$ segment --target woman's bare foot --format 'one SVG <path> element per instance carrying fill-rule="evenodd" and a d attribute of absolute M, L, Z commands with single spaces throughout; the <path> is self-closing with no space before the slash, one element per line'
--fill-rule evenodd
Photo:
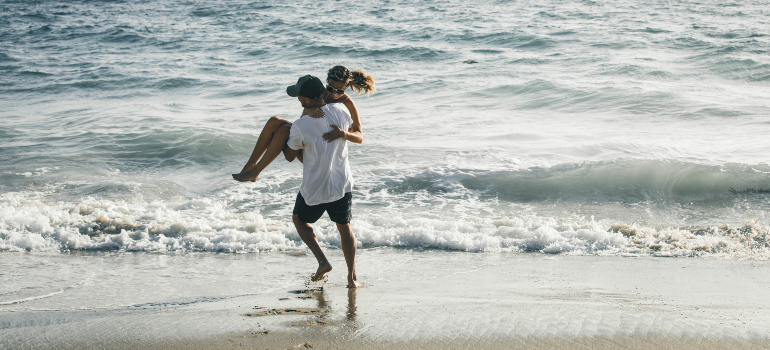
<path fill-rule="evenodd" d="M 323 264 L 319 265 L 319 267 L 316 272 L 311 278 L 312 281 L 318 281 L 324 278 L 324 275 L 332 270 L 332 266 L 327 262 Z"/>
<path fill-rule="evenodd" d="M 258 173 L 254 173 L 253 169 L 248 171 L 236 174 L 232 174 L 233 179 L 240 182 L 245 182 L 249 181 L 254 182 L 258 179 Z"/>

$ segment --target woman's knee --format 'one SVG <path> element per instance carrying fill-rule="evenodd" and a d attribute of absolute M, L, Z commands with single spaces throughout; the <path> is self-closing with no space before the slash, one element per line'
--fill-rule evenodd
<path fill-rule="evenodd" d="M 275 116 L 272 116 L 267 122 L 265 128 L 267 128 L 275 131 L 276 129 L 277 131 L 280 126 L 291 123 L 289 121 L 283 118 Z"/>

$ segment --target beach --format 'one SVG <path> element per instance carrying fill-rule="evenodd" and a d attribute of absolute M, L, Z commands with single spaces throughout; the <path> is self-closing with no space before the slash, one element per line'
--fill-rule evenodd
<path fill-rule="evenodd" d="M 359 251 L 359 278 L 363 285 L 361 289 L 345 289 L 344 264 L 339 250 L 329 254 L 335 269 L 324 282 L 309 283 L 309 272 L 314 270 L 314 259 L 308 254 L 269 253 L 243 256 L 221 255 L 208 256 L 182 255 L 169 257 L 143 253 L 95 254 L 88 258 L 100 260 L 101 272 L 86 279 L 78 273 L 66 278 L 53 269 L 43 278 L 55 280 L 64 292 L 46 297 L 0 306 L 3 327 L 0 333 L 5 348 L 256 348 L 287 349 L 308 343 L 315 348 L 573 348 L 765 348 L 769 345 L 770 303 L 765 292 L 769 277 L 767 264 L 748 261 L 572 256 L 545 256 L 537 254 L 469 254 L 456 252 L 371 249 Z M 13 254 L 6 261 L 11 275 L 33 260 L 50 262 L 62 269 L 77 269 L 78 257 Z M 113 291 L 110 296 L 102 295 L 105 289 Z M 185 268 L 196 271 L 187 277 Z"/>
<path fill-rule="evenodd" d="M 161 348 L 417 348 L 675 349 L 688 348 L 768 349 L 769 345 L 770 191 L 770 40 L 766 1 L 580 0 L 572 1 L 349 0 L 311 3 L 265 0 L 3 0 L 0 9 L 0 349 Z M 337 225 L 324 216 L 312 226 L 334 269 L 322 284 L 307 281 L 318 267 L 291 220 L 304 166 L 278 157 L 252 183 L 235 182 L 231 175 L 243 169 L 265 125 L 274 115 L 293 122 L 302 116 L 302 105 L 285 90 L 307 73 L 324 80 L 336 64 L 372 75 L 377 91 L 366 95 L 346 89 L 360 116 L 364 142 L 345 144 L 353 182 L 351 227 L 356 238 L 359 291 L 348 291 Z"/>

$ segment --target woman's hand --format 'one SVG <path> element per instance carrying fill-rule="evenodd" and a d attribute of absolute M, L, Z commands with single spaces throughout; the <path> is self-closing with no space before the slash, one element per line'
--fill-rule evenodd
<path fill-rule="evenodd" d="M 324 114 L 321 108 L 315 107 L 311 108 L 305 108 L 303 111 L 303 115 L 308 115 L 314 118 L 320 118 L 324 116 Z"/>
<path fill-rule="evenodd" d="M 323 139 L 329 142 L 339 138 L 344 138 L 346 133 L 337 126 L 336 125 L 332 125 L 333 130 L 330 131 L 322 135 Z"/>

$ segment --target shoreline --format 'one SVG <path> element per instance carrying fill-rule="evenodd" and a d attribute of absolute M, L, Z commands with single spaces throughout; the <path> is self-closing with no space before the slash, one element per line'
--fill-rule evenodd
<path fill-rule="evenodd" d="M 770 265 L 764 262 L 692 259 L 631 258 L 583 256 L 550 256 L 539 254 L 473 254 L 437 251 L 412 251 L 389 249 L 361 249 L 357 257 L 359 278 L 364 286 L 358 289 L 345 289 L 344 259 L 338 250 L 329 251 L 330 261 L 336 268 L 322 284 L 306 282 L 315 262 L 310 255 L 275 253 L 243 257 L 198 254 L 172 257 L 148 254 L 99 255 L 84 263 L 82 256 L 48 256 L 46 263 L 68 269 L 100 272 L 93 279 L 46 298 L 0 307 L 0 348 L 46 348 L 277 349 L 297 348 L 307 343 L 315 348 L 431 349 L 488 348 L 608 349 L 612 348 L 657 349 L 705 348 L 770 349 L 770 300 L 763 291 L 770 281 Z M 9 259 L 9 267 L 44 260 L 45 256 L 17 256 L 18 262 Z M 83 274 L 75 270 L 66 282 L 74 285 Z M 117 297 L 124 306 L 105 306 Z"/>

